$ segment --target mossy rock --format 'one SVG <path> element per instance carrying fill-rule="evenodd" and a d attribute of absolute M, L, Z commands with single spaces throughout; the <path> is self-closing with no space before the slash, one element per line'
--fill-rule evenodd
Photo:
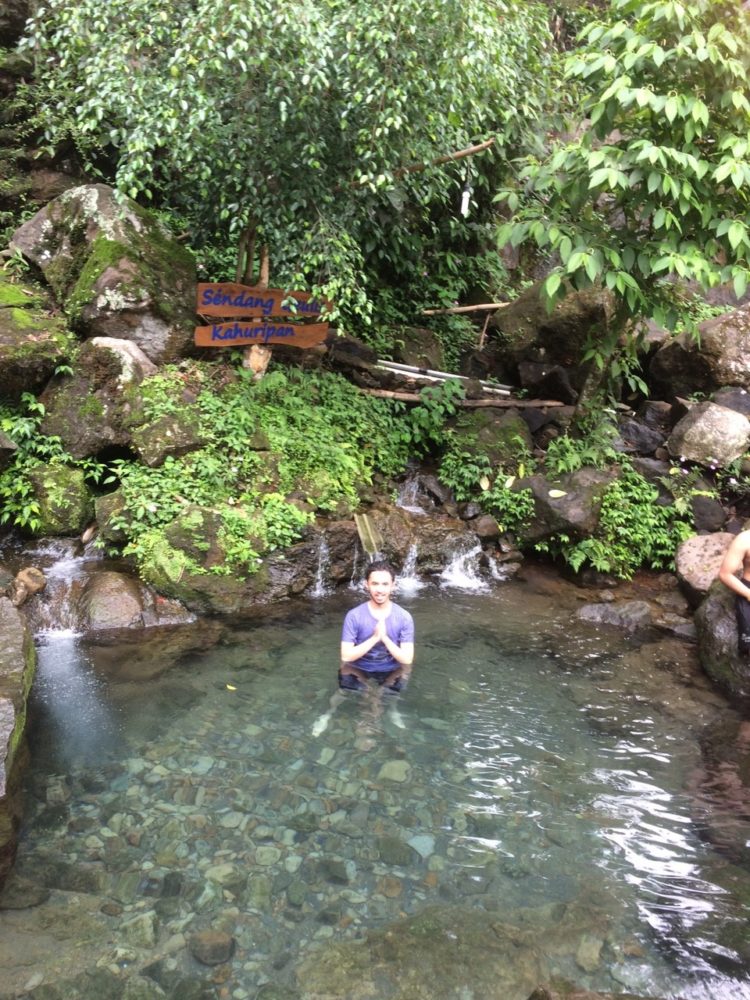
<path fill-rule="evenodd" d="M 179 457 L 199 449 L 204 445 L 205 441 L 199 430 L 197 414 L 186 408 L 183 412 L 176 414 L 167 414 L 149 424 L 138 427 L 133 433 L 132 442 L 142 461 L 149 467 L 160 467 L 168 456 Z"/>
<path fill-rule="evenodd" d="M 133 402 L 144 373 L 136 358 L 134 363 L 128 352 L 134 351 L 151 370 L 154 366 L 132 343 L 106 338 L 96 338 L 83 344 L 78 353 L 74 374 L 54 379 L 40 397 L 47 410 L 41 426 L 42 433 L 59 437 L 72 457 L 82 458 L 96 454 L 107 446 L 130 446 Z"/>
<path fill-rule="evenodd" d="M 86 336 L 103 336 L 133 341 L 157 364 L 194 352 L 193 339 L 195 288 L 195 263 L 189 252 L 170 235 L 158 219 L 127 198 L 120 203 L 111 188 L 101 184 L 79 186 L 64 192 L 14 233 L 11 244 L 41 268 L 55 295 L 67 313 L 74 328 Z"/>
<path fill-rule="evenodd" d="M 515 473 L 520 460 L 533 448 L 533 440 L 527 424 L 516 410 L 504 411 L 498 414 L 486 409 L 461 414 L 456 421 L 455 428 L 458 449 L 476 455 L 486 455 L 493 469 Z"/>
<path fill-rule="evenodd" d="M 40 510 L 39 515 L 39 524 L 33 533 L 41 537 L 52 535 L 79 535 L 92 519 L 94 510 L 93 499 L 86 485 L 83 472 L 63 465 L 42 465 L 32 470 L 29 475 Z"/>
<path fill-rule="evenodd" d="M 25 283 L 23 287 L 0 278 L 0 397 L 17 402 L 24 393 L 37 394 L 51 378 L 56 368 L 68 358 L 75 348 L 76 340 L 61 318 L 46 311 L 44 293 Z"/>

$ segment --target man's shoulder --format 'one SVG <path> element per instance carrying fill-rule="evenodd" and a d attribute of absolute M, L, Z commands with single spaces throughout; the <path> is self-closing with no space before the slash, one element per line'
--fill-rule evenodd
<path fill-rule="evenodd" d="M 410 621 L 413 621 L 413 617 L 410 612 L 397 603 L 392 602 L 392 606 L 396 611 L 399 615 Z"/>

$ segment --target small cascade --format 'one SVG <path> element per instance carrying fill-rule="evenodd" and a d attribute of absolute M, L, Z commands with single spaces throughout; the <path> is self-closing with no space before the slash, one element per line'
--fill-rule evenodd
<path fill-rule="evenodd" d="M 316 598 L 322 598 L 328 596 L 333 592 L 333 588 L 331 584 L 326 582 L 331 563 L 330 554 L 330 549 L 326 540 L 324 532 L 321 532 L 319 537 L 318 560 L 315 581 L 311 593 L 311 597 Z"/>
<path fill-rule="evenodd" d="M 82 758 L 92 761 L 100 758 L 102 753 L 114 745 L 117 737 L 117 726 L 111 709 L 105 697 L 104 684 L 96 675 L 79 647 L 79 637 L 71 630 L 49 630 L 37 637 L 37 671 L 34 689 L 34 699 L 49 720 L 55 755 L 65 760 Z"/>
<path fill-rule="evenodd" d="M 97 553 L 83 549 L 78 541 L 67 539 L 47 539 L 35 547 L 25 549 L 25 561 L 41 569 L 47 581 L 45 586 L 28 605 L 28 615 L 33 631 L 37 634 L 60 631 L 75 633 L 79 628 L 78 601 L 86 583 L 88 567 L 101 558 Z"/>
<path fill-rule="evenodd" d="M 361 592 L 363 586 L 362 571 L 362 559 L 363 553 L 359 544 L 355 544 L 352 571 L 348 587 L 349 590 Z"/>
<path fill-rule="evenodd" d="M 418 545 L 415 543 L 410 546 L 403 566 L 397 580 L 399 594 L 407 595 L 411 595 L 422 589 L 425 585 L 417 574 L 417 567 Z"/>
<path fill-rule="evenodd" d="M 418 503 L 419 485 L 419 476 L 416 474 L 410 476 L 401 484 L 395 501 L 397 506 L 411 513 L 422 515 L 427 515 L 427 511 Z"/>
<path fill-rule="evenodd" d="M 512 578 L 517 565 L 512 563 L 502 563 L 490 555 L 487 555 L 487 560 L 490 572 L 493 580 L 500 582 L 506 581 Z"/>
<path fill-rule="evenodd" d="M 441 587 L 461 590 L 476 593 L 487 593 L 490 589 L 488 583 L 482 578 L 479 568 L 479 558 L 482 553 L 482 546 L 478 544 L 470 548 L 462 548 L 452 554 L 448 563 L 440 574 Z"/>

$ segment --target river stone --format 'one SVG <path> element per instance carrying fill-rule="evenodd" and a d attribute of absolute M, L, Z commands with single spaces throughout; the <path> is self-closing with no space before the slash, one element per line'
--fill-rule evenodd
<path fill-rule="evenodd" d="M 222 964 L 230 960 L 234 953 L 235 943 L 234 938 L 226 932 L 217 930 L 207 930 L 198 932 L 190 937 L 188 944 L 189 950 L 195 959 L 205 965 L 212 966 Z"/>
<path fill-rule="evenodd" d="M 579 619 L 596 624 L 613 626 L 630 630 L 647 627 L 652 624 L 654 619 L 651 607 L 647 601 L 635 600 L 609 603 L 585 604 L 577 610 L 576 615 Z"/>
<path fill-rule="evenodd" d="M 581 939 L 576 955 L 576 962 L 578 966 L 586 972 L 591 973 L 595 971 L 600 965 L 600 961 L 601 951 L 604 945 L 604 940 L 597 935 L 588 934 L 584 934 Z"/>
<path fill-rule="evenodd" d="M 236 895 L 244 889 L 247 876 L 237 865 L 230 863 L 227 863 L 209 867 L 206 871 L 205 875 L 208 880 L 216 883 Z"/>
<path fill-rule="evenodd" d="M 193 339 L 195 290 L 195 263 L 189 252 L 171 236 L 161 222 L 130 199 L 119 200 L 114 190 L 103 184 L 75 186 L 55 199 L 14 233 L 10 243 L 41 269 L 74 327 L 89 337 L 102 336 L 132 341 L 156 364 L 194 353 Z"/>
<path fill-rule="evenodd" d="M 319 869 L 322 875 L 328 882 L 339 885 L 348 885 L 350 881 L 350 877 L 347 868 L 347 864 L 344 860 L 336 858 L 324 858 L 319 863 Z"/>
<path fill-rule="evenodd" d="M 402 783 L 409 780 L 411 773 L 411 768 L 407 760 L 392 760 L 384 763 L 380 769 L 378 776 L 378 780 Z"/>
<path fill-rule="evenodd" d="M 409 839 L 408 844 L 424 859 L 429 857 L 434 853 L 435 847 L 435 838 L 430 835 L 417 835 Z"/>
<path fill-rule="evenodd" d="M 256 864 L 266 867 L 277 864 L 281 858 L 282 854 L 281 850 L 272 846 L 261 846 L 256 849 L 255 856 Z"/>
<path fill-rule="evenodd" d="M 127 980 L 124 987 L 121 1000 L 160 1000 L 167 997 L 166 993 L 157 983 L 152 980 L 137 976 Z"/>
<path fill-rule="evenodd" d="M 607 993 L 591 991 L 573 986 L 569 988 L 539 986 L 529 995 L 528 1000 L 659 1000 L 651 995 L 647 998 L 642 996 L 637 996 L 631 993 Z"/>
<path fill-rule="evenodd" d="M 386 864 L 392 866 L 403 867 L 408 866 L 414 862 L 415 858 L 413 849 L 406 843 L 398 838 L 393 836 L 383 836 L 376 839 L 376 847 L 381 861 Z"/>
<path fill-rule="evenodd" d="M 83 590 L 81 603 L 84 614 L 83 624 L 86 629 L 94 632 L 143 627 L 143 604 L 140 584 L 136 579 L 128 575 L 110 570 L 92 573 L 88 576 Z"/>
<path fill-rule="evenodd" d="M 50 896 L 50 889 L 25 878 L 12 873 L 0 892 L 0 910 L 22 910 L 32 908 L 46 902 Z"/>
<path fill-rule="evenodd" d="M 750 441 L 750 420 L 742 414 L 710 402 L 704 402 L 693 406 L 674 428 L 667 442 L 669 453 L 674 457 L 695 462 L 705 467 L 726 467 L 744 454 Z"/>
<path fill-rule="evenodd" d="M 125 940 L 131 945 L 138 948 L 154 948 L 158 935 L 158 919 L 155 912 L 148 911 L 143 913 L 139 913 L 121 923 L 120 928 Z"/>
<path fill-rule="evenodd" d="M 47 581 L 43 572 L 37 568 L 30 566 L 22 568 L 16 575 L 9 593 L 12 603 L 17 607 L 24 603 L 28 597 L 44 589 Z"/>
<path fill-rule="evenodd" d="M 675 557 L 675 570 L 680 586 L 694 610 L 705 599 L 711 586 L 717 578 L 720 567 L 727 549 L 734 536 L 724 531 L 712 534 L 692 536 L 679 544 Z"/>

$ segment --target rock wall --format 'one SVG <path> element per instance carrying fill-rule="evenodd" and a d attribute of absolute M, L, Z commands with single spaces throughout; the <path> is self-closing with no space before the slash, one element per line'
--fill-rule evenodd
<path fill-rule="evenodd" d="M 20 783 L 26 755 L 25 739 L 26 705 L 35 670 L 36 658 L 31 635 L 23 617 L 8 598 L 0 597 L 0 886 L 8 875 L 15 857 L 21 814 Z"/>

